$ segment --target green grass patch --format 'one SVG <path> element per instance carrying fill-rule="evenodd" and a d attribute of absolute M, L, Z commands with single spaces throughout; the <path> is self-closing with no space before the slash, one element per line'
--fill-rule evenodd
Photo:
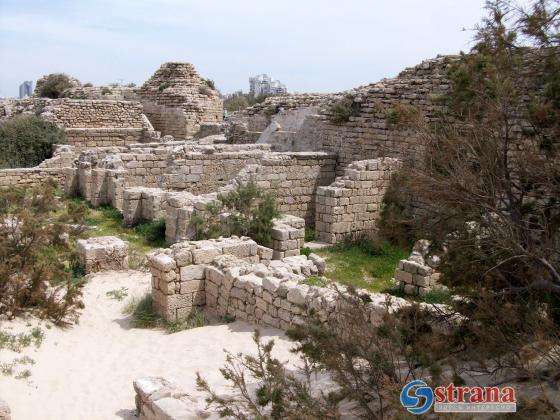
<path fill-rule="evenodd" d="M 393 286 L 391 280 L 394 275 L 394 271 L 401 259 L 405 259 L 409 254 L 409 250 L 382 242 L 376 242 L 369 240 L 361 240 L 353 243 L 338 244 L 332 247 L 317 250 L 316 253 L 324 257 L 327 261 L 327 271 L 324 275 L 331 280 L 343 284 L 366 289 L 372 292 L 381 292 Z"/>
<path fill-rule="evenodd" d="M 104 205 L 96 208 L 89 207 L 87 215 L 85 219 L 85 223 L 93 228 L 87 231 L 86 235 L 90 237 L 107 236 L 115 236 L 121 239 L 129 242 L 129 264 L 130 268 L 135 269 L 144 268 L 146 261 L 146 254 L 154 249 L 165 246 L 165 224 L 163 220 L 158 220 L 151 222 L 144 222 L 134 227 L 123 226 L 123 216 L 118 210 L 108 205 Z M 78 203 L 85 203 L 83 199 L 75 198 L 71 200 Z"/>
<path fill-rule="evenodd" d="M 401 288 L 396 287 L 387 290 L 387 292 L 394 296 L 421 303 L 436 304 L 450 304 L 452 296 L 449 291 L 441 289 L 436 289 L 429 292 L 423 296 L 416 295 L 418 296 L 409 295 L 405 294 Z"/>
<path fill-rule="evenodd" d="M 330 283 L 325 277 L 313 276 L 309 276 L 301 283 L 311 286 L 325 287 Z"/>
<path fill-rule="evenodd" d="M 152 295 L 148 293 L 141 298 L 132 299 L 124 308 L 123 313 L 132 316 L 132 325 L 136 328 L 161 329 L 170 334 L 181 331 L 199 327 L 206 326 L 208 322 L 202 313 L 198 311 L 194 311 L 186 320 L 170 322 L 164 319 L 156 313 L 153 307 Z"/>

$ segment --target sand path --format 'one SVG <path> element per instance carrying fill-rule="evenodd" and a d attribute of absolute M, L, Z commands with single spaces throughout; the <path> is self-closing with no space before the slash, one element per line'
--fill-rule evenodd
<path fill-rule="evenodd" d="M 225 359 L 223 349 L 227 348 L 233 352 L 249 352 L 254 350 L 252 339 L 253 326 L 239 321 L 229 324 L 208 326 L 166 335 L 163 331 L 131 328 L 129 318 L 121 312 L 130 296 L 141 296 L 150 289 L 150 274 L 129 271 L 101 273 L 91 278 L 84 288 L 84 300 L 85 306 L 78 325 L 65 330 L 57 328 L 43 329 L 46 337 L 39 349 L 27 349 L 19 355 L 27 354 L 35 360 L 35 365 L 30 367 L 32 374 L 28 379 L 17 379 L 0 375 L 0 396 L 11 406 L 13 420 L 33 420 L 38 419 L 75 420 L 134 419 L 134 394 L 132 383 L 134 379 L 145 376 L 162 376 L 175 382 L 192 395 L 201 396 L 195 389 L 195 372 L 199 370 L 211 385 L 225 391 L 225 383 L 217 369 L 223 365 Z M 287 340 L 281 331 L 273 329 L 265 329 L 262 334 L 276 339 L 275 355 L 282 360 L 294 359 L 288 350 L 294 345 Z M 105 292 L 126 286 L 129 295 L 125 300 L 119 301 L 109 298 Z"/>

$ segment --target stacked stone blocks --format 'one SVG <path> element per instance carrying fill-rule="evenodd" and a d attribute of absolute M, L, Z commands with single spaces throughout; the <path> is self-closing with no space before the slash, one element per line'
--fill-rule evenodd
<path fill-rule="evenodd" d="M 128 268 L 128 243 L 114 236 L 104 236 L 85 239 L 81 239 L 77 241 L 77 248 L 80 262 L 84 268 L 86 274 L 107 270 L 122 270 Z"/>
<path fill-rule="evenodd" d="M 393 158 L 382 158 L 354 162 L 345 169 L 345 176 L 337 177 L 334 183 L 327 187 L 318 187 L 317 192 L 317 199 L 315 223 L 316 234 L 318 240 L 329 243 L 341 242 L 346 236 L 355 237 L 361 234 L 370 234 L 376 230 L 376 223 L 380 216 L 381 206 L 384 195 L 390 183 L 392 176 L 401 168 L 401 162 Z"/>

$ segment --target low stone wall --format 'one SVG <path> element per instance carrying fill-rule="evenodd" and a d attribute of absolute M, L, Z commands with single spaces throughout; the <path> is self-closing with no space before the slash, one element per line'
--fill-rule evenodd
<path fill-rule="evenodd" d="M 42 185 L 50 178 L 54 179 L 56 183 L 62 187 L 65 185 L 65 169 L 54 168 L 32 167 L 34 168 L 0 169 L 0 188 L 17 186 L 18 187 L 32 187 Z"/>
<path fill-rule="evenodd" d="M 227 316 L 253 323 L 286 329 L 292 325 L 302 323 L 308 315 L 307 309 L 312 309 L 324 323 L 335 316 L 340 299 L 339 293 L 333 289 L 310 286 L 301 283 L 309 276 L 322 274 L 326 268 L 325 261 L 316 255 L 286 257 L 281 260 L 271 260 L 272 251 L 247 238 L 232 237 L 218 240 L 178 243 L 168 249 L 155 251 L 147 257 L 152 275 L 152 294 L 157 311 L 168 320 L 186 319 L 195 310 L 204 308 L 222 318 Z M 379 293 L 371 293 L 369 307 L 371 323 L 375 323 L 386 309 L 386 295 Z M 405 303 L 404 299 L 394 298 L 391 306 L 397 308 Z"/>
<path fill-rule="evenodd" d="M 338 243 L 348 236 L 354 237 L 361 234 L 374 232 L 376 228 L 376 223 L 380 216 L 381 204 L 393 174 L 400 169 L 401 165 L 399 160 L 391 158 L 381 158 L 354 162 L 346 168 L 344 176 L 336 178 L 335 182 L 329 186 L 317 188 L 317 201 L 315 225 L 317 240 L 329 243 Z"/>

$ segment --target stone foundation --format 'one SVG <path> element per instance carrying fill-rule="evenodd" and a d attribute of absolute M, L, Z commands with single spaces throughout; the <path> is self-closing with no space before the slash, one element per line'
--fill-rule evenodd
<path fill-rule="evenodd" d="M 86 274 L 106 270 L 122 270 L 128 268 L 128 243 L 114 236 L 104 236 L 85 239 L 81 239 L 77 241 L 77 251 L 79 255 L 80 262 L 84 268 Z"/>

